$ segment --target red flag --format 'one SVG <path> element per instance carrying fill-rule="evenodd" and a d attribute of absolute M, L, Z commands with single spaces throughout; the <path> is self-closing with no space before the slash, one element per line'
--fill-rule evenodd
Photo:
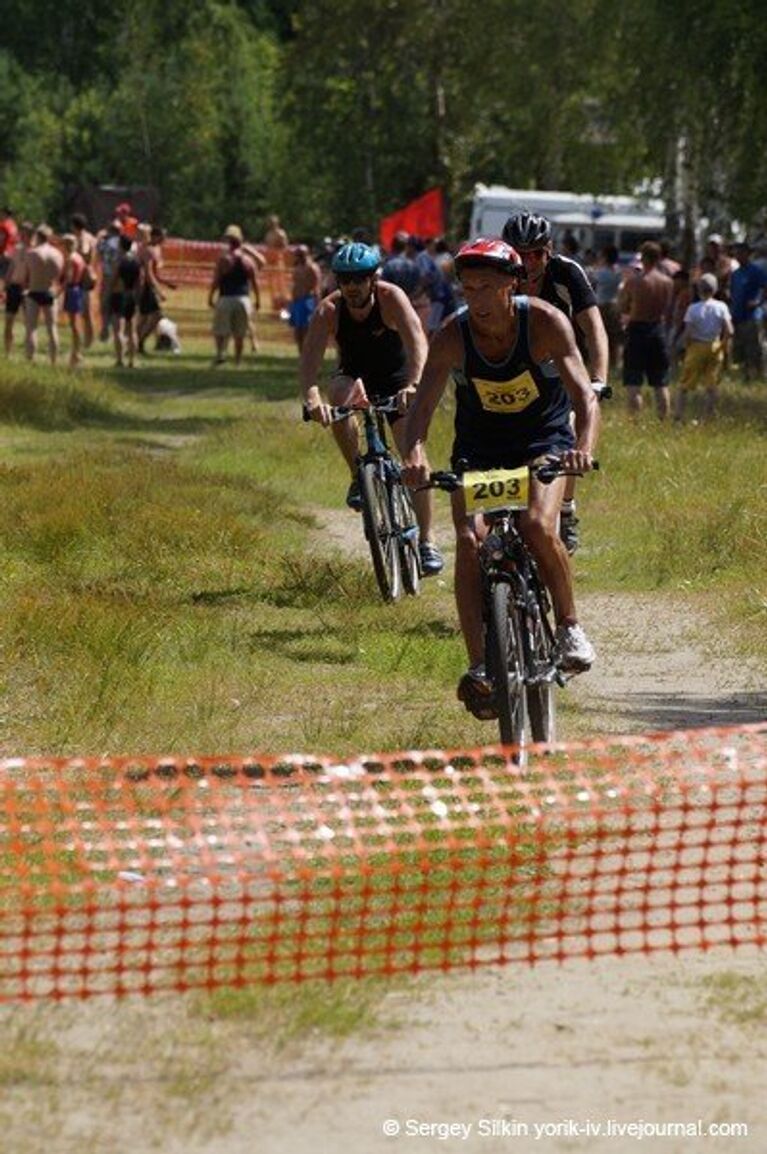
<path fill-rule="evenodd" d="M 395 233 L 401 231 L 424 238 L 443 235 L 444 229 L 444 210 L 442 188 L 434 187 L 396 212 L 381 219 L 379 226 L 380 241 L 384 249 L 389 250 Z"/>

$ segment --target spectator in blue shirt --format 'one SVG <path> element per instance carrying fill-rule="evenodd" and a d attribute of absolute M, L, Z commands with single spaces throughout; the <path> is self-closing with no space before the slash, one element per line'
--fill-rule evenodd
<path fill-rule="evenodd" d="M 751 260 L 752 246 L 745 240 L 736 246 L 735 254 L 740 266 L 732 272 L 730 290 L 730 305 L 734 327 L 733 360 L 741 366 L 744 382 L 761 377 L 763 364 L 761 325 L 765 295 L 767 291 L 767 272 Z"/>

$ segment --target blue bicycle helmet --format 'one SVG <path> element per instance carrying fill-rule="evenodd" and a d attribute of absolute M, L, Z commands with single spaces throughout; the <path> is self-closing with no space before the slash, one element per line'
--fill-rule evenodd
<path fill-rule="evenodd" d="M 381 262 L 380 254 L 378 248 L 358 242 L 351 242 L 341 246 L 335 254 L 332 260 L 332 270 L 336 273 L 372 273 L 377 270 Z"/>

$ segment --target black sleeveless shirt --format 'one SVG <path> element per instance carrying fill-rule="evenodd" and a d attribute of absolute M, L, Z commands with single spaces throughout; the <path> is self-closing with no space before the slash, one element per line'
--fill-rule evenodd
<path fill-rule="evenodd" d="M 338 316 L 336 339 L 340 354 L 339 373 L 363 380 L 370 397 L 390 397 L 408 384 L 407 359 L 404 345 L 398 332 L 387 327 L 383 321 L 377 296 L 374 295 L 373 307 L 366 318 L 360 322 L 353 319 L 344 300 L 340 297 L 337 304 Z"/>
<path fill-rule="evenodd" d="M 240 256 L 235 254 L 231 267 L 219 277 L 219 296 L 224 297 L 247 297 L 249 293 L 249 282 L 247 270 Z"/>
<path fill-rule="evenodd" d="M 517 318 L 517 335 L 515 343 L 504 360 L 497 362 L 487 360 L 476 347 L 471 330 L 468 309 L 464 307 L 457 315 L 464 346 L 464 367 L 455 374 L 456 390 L 455 439 L 452 456 L 453 467 L 460 459 L 468 460 L 470 468 L 517 467 L 547 452 L 560 452 L 575 445 L 569 421 L 571 407 L 569 398 L 559 376 L 552 373 L 548 364 L 545 370 L 532 359 L 529 346 L 529 297 L 517 295 L 514 299 Z"/>

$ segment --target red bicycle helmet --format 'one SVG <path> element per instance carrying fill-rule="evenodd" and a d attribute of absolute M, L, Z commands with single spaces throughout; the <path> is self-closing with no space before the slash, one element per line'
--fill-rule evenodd
<path fill-rule="evenodd" d="M 455 269 L 459 274 L 463 268 L 489 267 L 511 276 L 518 276 L 524 272 L 524 267 L 517 251 L 501 238 L 478 237 L 460 247 L 454 258 Z"/>

